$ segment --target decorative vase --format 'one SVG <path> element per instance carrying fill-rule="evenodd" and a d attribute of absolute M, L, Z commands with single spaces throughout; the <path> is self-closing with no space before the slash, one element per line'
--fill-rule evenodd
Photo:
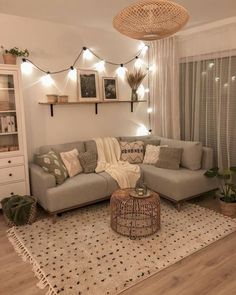
<path fill-rule="evenodd" d="M 17 58 L 18 57 L 9 53 L 4 53 L 3 56 L 3 60 L 5 64 L 9 64 L 16 65 Z"/>
<path fill-rule="evenodd" d="M 138 98 L 137 89 L 132 89 L 131 94 L 131 101 L 138 101 Z"/>
<path fill-rule="evenodd" d="M 221 213 L 227 216 L 232 217 L 236 217 L 236 203 L 232 203 L 224 202 L 222 199 L 222 195 L 220 194 L 218 194 L 219 202 Z"/>

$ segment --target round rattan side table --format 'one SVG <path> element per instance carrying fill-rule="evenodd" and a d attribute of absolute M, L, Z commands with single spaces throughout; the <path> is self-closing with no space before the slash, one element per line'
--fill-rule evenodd
<path fill-rule="evenodd" d="M 118 190 L 113 193 L 110 200 L 111 218 L 111 228 L 118 233 L 122 235 L 127 236 L 132 239 L 149 236 L 157 232 L 160 228 L 160 198 L 158 194 L 154 192 L 151 192 L 150 196 L 145 198 L 137 198 L 130 196 L 130 190 L 126 189 L 127 190 Z"/>

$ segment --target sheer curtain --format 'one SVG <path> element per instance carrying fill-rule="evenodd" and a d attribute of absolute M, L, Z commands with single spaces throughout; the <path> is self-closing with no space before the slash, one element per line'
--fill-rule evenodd
<path fill-rule="evenodd" d="M 180 138 L 180 125 L 179 94 L 179 73 L 178 54 L 176 37 L 169 38 L 153 42 L 150 45 L 150 63 L 156 66 L 152 73 L 151 80 L 151 90 L 152 104 L 154 111 L 154 115 L 152 124 L 154 131 L 154 133 L 160 136 L 178 139 Z"/>
<path fill-rule="evenodd" d="M 234 24 L 205 32 L 200 32 L 189 37 L 183 37 L 182 42 L 180 39 L 180 50 L 182 48 L 182 57 L 180 61 L 180 107 L 181 129 L 181 139 L 186 140 L 195 140 L 200 141 L 206 146 L 212 147 L 215 152 L 215 165 L 223 168 L 227 168 L 236 164 L 236 60 L 236 43 L 235 41 L 236 25 Z"/>

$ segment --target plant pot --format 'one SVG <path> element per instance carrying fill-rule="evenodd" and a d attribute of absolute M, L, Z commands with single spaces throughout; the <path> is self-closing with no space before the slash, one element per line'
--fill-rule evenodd
<path fill-rule="evenodd" d="M 18 57 L 9 53 L 5 53 L 4 55 L 3 53 L 3 60 L 5 64 L 9 64 L 16 65 L 17 58 Z"/>
<path fill-rule="evenodd" d="M 227 216 L 232 217 L 236 217 L 236 203 L 231 203 L 225 202 L 222 200 L 222 196 L 219 196 L 219 201 L 221 213 Z"/>

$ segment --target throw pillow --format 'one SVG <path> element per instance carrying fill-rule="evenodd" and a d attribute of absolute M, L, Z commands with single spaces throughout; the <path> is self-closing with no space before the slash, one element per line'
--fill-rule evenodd
<path fill-rule="evenodd" d="M 160 150 L 161 146 L 152 145 L 148 144 L 146 147 L 146 149 L 144 158 L 143 163 L 146 164 L 156 164 L 156 162 L 157 162 L 159 158 Z M 166 145 L 165 147 L 167 147 Z"/>
<path fill-rule="evenodd" d="M 82 172 L 83 170 L 83 169 L 80 163 L 78 156 L 79 154 L 77 149 L 73 149 L 73 150 L 66 152 L 64 152 L 60 153 L 61 158 L 67 170 L 70 177 L 72 177 Z"/>
<path fill-rule="evenodd" d="M 145 153 L 147 145 L 159 146 L 160 144 L 160 139 L 145 139 L 144 141 L 143 139 L 144 145 L 144 153 Z"/>
<path fill-rule="evenodd" d="M 79 154 L 79 159 L 81 164 L 83 168 L 84 173 L 94 173 L 97 166 L 97 153 L 96 153 L 92 151 L 87 151 L 87 152 Z"/>
<path fill-rule="evenodd" d="M 141 141 L 136 141 L 134 142 L 120 142 L 121 154 L 121 160 L 123 161 L 127 161 L 132 164 L 136 164 L 141 163 L 143 162 L 144 150 L 144 143 Z"/>
<path fill-rule="evenodd" d="M 68 176 L 68 174 L 66 168 L 63 163 L 61 159 L 60 160 L 60 155 L 58 154 L 54 151 L 49 151 L 48 153 L 40 155 L 36 155 L 35 158 L 35 163 L 41 167 L 44 171 L 49 173 L 56 177 L 56 184 L 60 185 L 61 184 L 65 181 Z"/>
<path fill-rule="evenodd" d="M 179 169 L 181 160 L 182 152 L 182 148 L 177 148 L 163 147 L 164 146 L 160 147 L 159 158 L 156 163 L 155 166 L 159 168 L 162 168 L 175 170 Z"/>

